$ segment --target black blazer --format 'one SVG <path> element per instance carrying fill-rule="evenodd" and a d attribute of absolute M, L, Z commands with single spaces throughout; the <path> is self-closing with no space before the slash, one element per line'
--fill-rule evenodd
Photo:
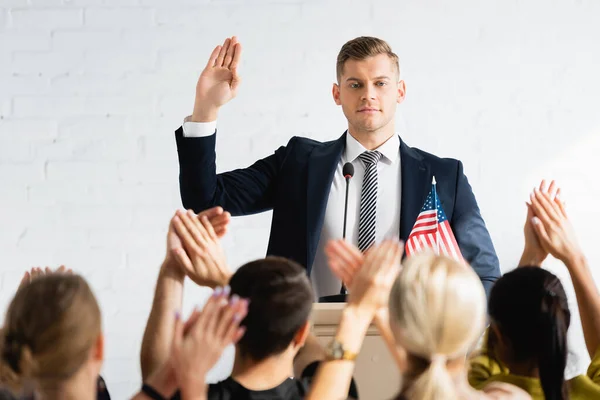
<path fill-rule="evenodd" d="M 309 275 L 314 260 L 324 218 L 328 196 L 336 167 L 345 147 L 346 133 L 336 140 L 324 142 L 293 136 L 286 146 L 279 147 L 272 155 L 257 161 L 247 168 L 216 174 L 215 134 L 207 137 L 185 138 L 181 127 L 175 132 L 180 168 L 180 188 L 183 206 L 196 212 L 218 205 L 236 216 L 258 213 L 273 209 L 273 214 L 267 254 L 287 257 L 305 266 Z M 488 294 L 493 283 L 500 275 L 499 263 L 490 237 L 480 213 L 477 203 L 459 160 L 443 159 L 415 148 L 410 147 L 400 140 L 401 174 L 401 210 L 399 238 L 406 240 L 431 188 L 432 176 L 436 177 L 438 195 L 464 257 L 478 274 Z"/>

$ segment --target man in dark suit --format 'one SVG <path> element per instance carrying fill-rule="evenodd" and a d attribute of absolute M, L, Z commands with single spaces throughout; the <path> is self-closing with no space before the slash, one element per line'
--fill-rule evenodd
<path fill-rule="evenodd" d="M 340 238 L 342 234 L 345 188 L 346 183 L 342 171 L 344 163 L 352 163 L 355 171 L 349 188 L 347 240 L 364 251 L 376 241 L 393 236 L 406 240 L 431 188 L 432 177 L 436 178 L 438 195 L 464 257 L 479 275 L 487 293 L 500 274 L 497 256 L 460 161 L 452 159 L 443 159 L 407 145 L 395 132 L 394 121 L 396 106 L 405 98 L 405 83 L 400 78 L 398 59 L 384 40 L 371 37 L 359 37 L 348 42 L 342 47 L 337 60 L 337 80 L 332 89 L 334 101 L 341 106 L 348 121 L 348 129 L 336 141 L 320 142 L 296 136 L 269 156 L 248 167 L 216 175 L 216 121 L 219 108 L 236 96 L 240 80 L 237 69 L 241 55 L 241 46 L 234 36 L 215 48 L 197 83 L 194 111 L 176 132 L 180 169 L 180 189 L 184 207 L 198 212 L 218 204 L 235 216 L 274 210 L 267 254 L 287 257 L 305 266 L 318 296 L 338 294 L 341 282 L 328 269 L 324 248 L 328 240 Z"/>

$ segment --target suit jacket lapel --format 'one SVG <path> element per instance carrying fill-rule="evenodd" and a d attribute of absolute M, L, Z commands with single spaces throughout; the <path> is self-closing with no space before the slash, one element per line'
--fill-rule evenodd
<path fill-rule="evenodd" d="M 428 165 L 423 162 L 423 157 L 417 152 L 408 146 L 401 140 L 400 146 L 401 166 L 401 205 L 400 228 L 400 239 L 406 241 L 428 194 L 431 188 L 432 177 Z"/>
<path fill-rule="evenodd" d="M 307 184 L 307 270 L 310 273 L 316 252 L 322 228 L 329 194 L 335 171 L 345 146 L 346 132 L 340 138 L 322 146 L 316 147 L 309 157 L 308 163 Z"/>

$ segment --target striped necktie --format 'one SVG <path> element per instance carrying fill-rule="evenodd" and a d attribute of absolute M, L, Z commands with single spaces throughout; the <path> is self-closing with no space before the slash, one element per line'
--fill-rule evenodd
<path fill-rule="evenodd" d="M 383 154 L 377 151 L 366 151 L 359 155 L 359 159 L 364 163 L 365 171 L 362 187 L 359 214 L 359 221 L 358 244 L 360 251 L 364 252 L 375 242 L 376 228 L 376 214 L 378 183 L 378 179 L 377 164 Z"/>

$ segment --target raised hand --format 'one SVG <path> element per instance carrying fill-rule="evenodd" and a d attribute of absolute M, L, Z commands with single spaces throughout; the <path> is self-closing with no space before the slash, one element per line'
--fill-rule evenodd
<path fill-rule="evenodd" d="M 354 277 L 364 261 L 364 256 L 357 247 L 349 243 L 342 239 L 330 240 L 325 247 L 325 252 L 327 256 L 329 266 L 332 271 L 347 287 L 351 286 Z"/>
<path fill-rule="evenodd" d="M 533 211 L 535 215 L 533 219 L 533 226 L 541 246 L 556 258 L 562 261 L 566 264 L 572 259 L 581 255 L 580 247 L 573 228 L 567 216 L 564 204 L 559 200 L 555 199 L 549 194 L 536 189 L 531 196 L 531 202 Z"/>
<path fill-rule="evenodd" d="M 172 218 L 168 236 L 168 246 L 186 275 L 196 283 L 202 286 L 214 287 L 227 284 L 231 275 L 230 271 L 226 262 L 225 255 L 216 232 L 206 215 L 197 218 L 193 211 L 180 211 Z"/>
<path fill-rule="evenodd" d="M 235 97 L 240 83 L 240 79 L 237 69 L 240 61 L 242 48 L 234 35 L 232 38 L 227 38 L 223 44 L 216 47 L 213 51 L 206 66 L 200 76 L 196 88 L 196 96 L 192 119 L 193 122 L 208 122 L 216 120 L 219 108 Z"/>
<path fill-rule="evenodd" d="M 356 274 L 349 289 L 348 306 L 352 305 L 374 314 L 381 308 L 386 306 L 388 301 L 390 290 L 400 270 L 403 251 L 403 244 L 396 240 L 386 240 L 370 250 L 366 256 L 363 264 Z"/>
<path fill-rule="evenodd" d="M 548 254 L 548 250 L 542 246 L 539 241 L 533 225 L 533 219 L 535 215 L 534 211 L 530 202 L 526 202 L 527 214 L 524 226 L 525 247 L 519 265 L 522 266 L 540 266 L 546 258 Z M 552 180 L 548 188 L 545 180 L 542 180 L 538 189 L 538 192 L 547 193 L 553 201 L 560 202 L 560 189 L 554 180 Z"/>
<path fill-rule="evenodd" d="M 186 325 L 179 318 L 176 322 L 170 363 L 181 391 L 182 398 L 195 398 L 206 392 L 205 375 L 217 362 L 226 346 L 238 342 L 245 332 L 245 328 L 238 326 L 248 312 L 248 301 L 234 295 L 228 298 L 228 290 L 215 290 L 214 294 L 209 299 L 201 312 L 194 312 Z M 188 331 L 184 333 L 186 326 Z"/>
<path fill-rule="evenodd" d="M 34 267 L 30 270 L 25 272 L 23 277 L 19 285 L 19 289 L 20 288 L 28 284 L 34 280 L 40 277 L 52 274 L 61 274 L 63 273 L 68 274 L 72 274 L 72 270 L 67 268 L 62 264 L 60 267 L 54 270 L 47 266 L 43 269 L 40 267 Z"/>

